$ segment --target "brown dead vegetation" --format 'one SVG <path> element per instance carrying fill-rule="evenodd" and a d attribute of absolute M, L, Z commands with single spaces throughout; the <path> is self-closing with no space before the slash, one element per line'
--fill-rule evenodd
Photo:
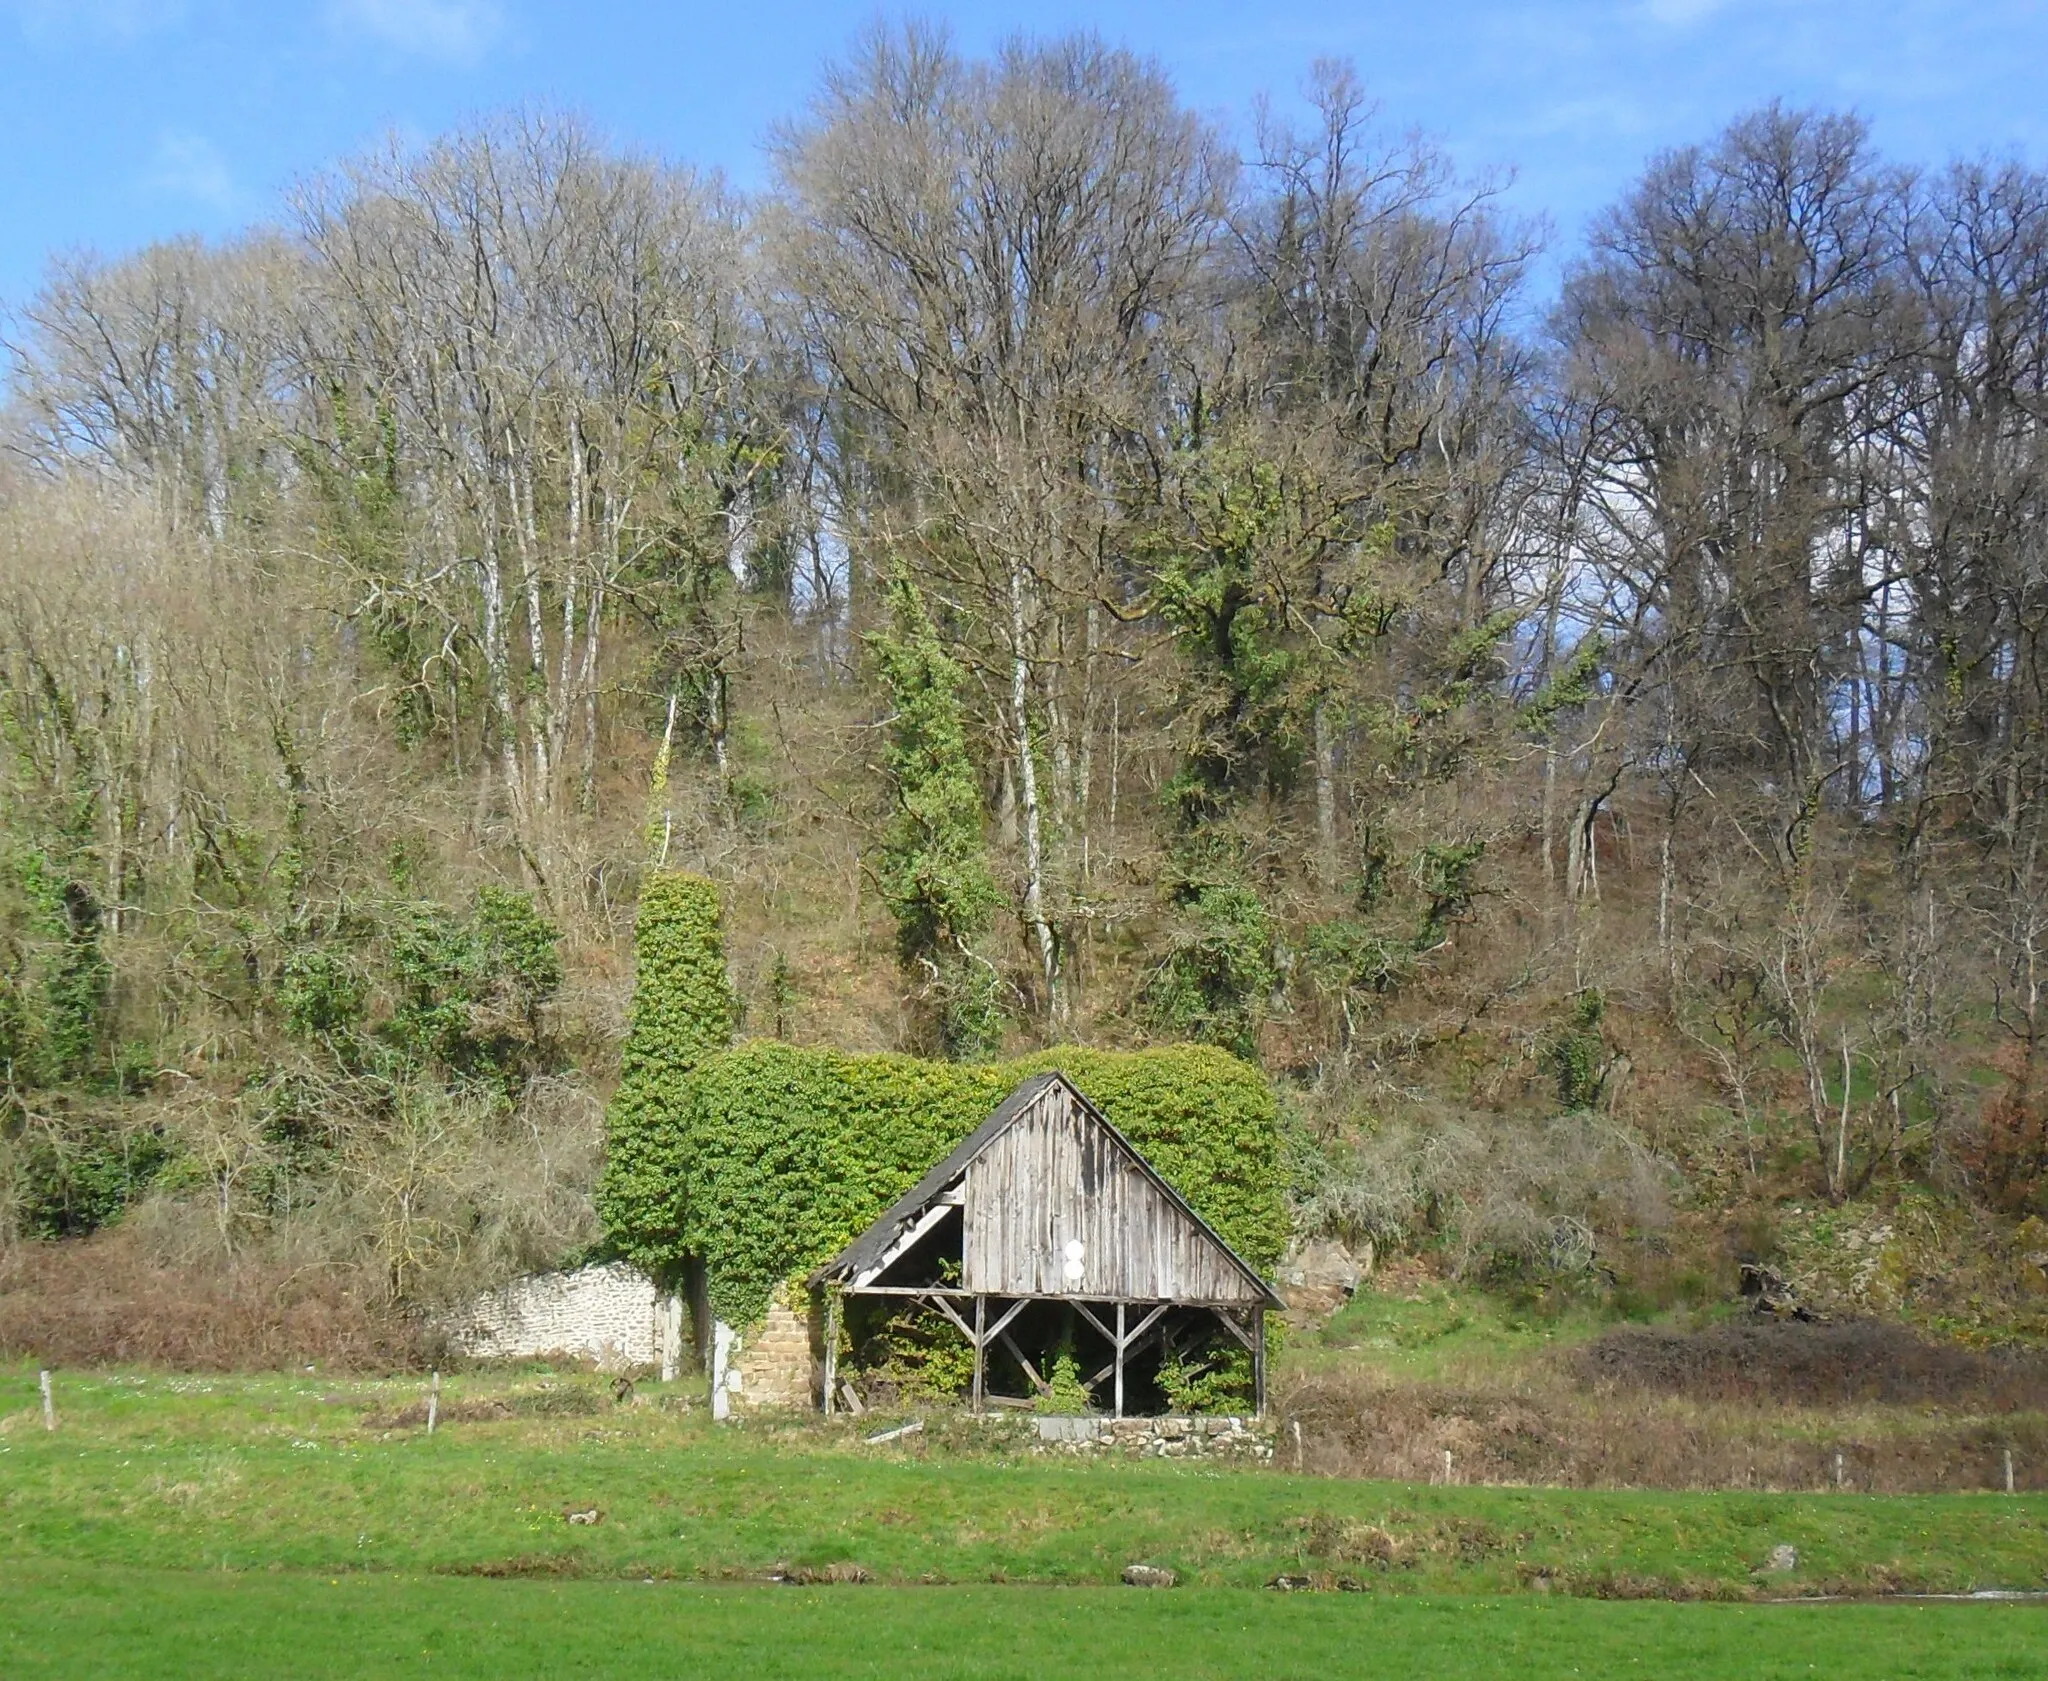
<path fill-rule="evenodd" d="M 2048 1351 L 2012 1348 L 1980 1350 L 1931 1341 L 1902 1326 L 1872 1319 L 1821 1324 L 1755 1319 L 1689 1332 L 1640 1328 L 1613 1331 L 1576 1351 L 1571 1366 L 1581 1380 L 1598 1388 L 1729 1401 L 1770 1401 L 1820 1407 L 1858 1404 L 1934 1405 L 1990 1414 L 2040 1408 L 2048 1399 Z"/>
<path fill-rule="evenodd" d="M 1415 1482 L 1686 1489 L 1817 1490 L 1898 1493 L 2002 1488 L 2006 1453 L 2012 1453 L 2016 1489 L 2048 1489 L 2048 1387 L 2040 1354 L 1982 1354 L 1930 1344 L 1894 1327 L 1765 1325 L 1696 1333 L 1617 1332 L 1547 1367 L 1496 1381 L 1396 1382 L 1364 1372 L 1323 1371 L 1284 1382 L 1275 1398 L 1285 1442 L 1300 1427 L 1298 1464 L 1311 1473 Z"/>
<path fill-rule="evenodd" d="M 84 1241 L 19 1245 L 0 1253 L 0 1358 L 30 1358 L 55 1366 L 146 1365 L 181 1371 L 261 1371 L 316 1363 L 324 1370 L 381 1371 L 425 1369 L 440 1355 L 436 1340 L 425 1324 L 361 1293 L 330 1270 L 292 1270 L 255 1261 L 166 1264 L 155 1257 L 135 1232 L 118 1228 Z"/>

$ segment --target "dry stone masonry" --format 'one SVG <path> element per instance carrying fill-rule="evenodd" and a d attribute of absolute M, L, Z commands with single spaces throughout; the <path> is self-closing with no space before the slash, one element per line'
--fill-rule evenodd
<path fill-rule="evenodd" d="M 608 1372 L 653 1365 L 673 1376 L 679 1356 L 682 1330 L 680 1302 L 661 1294 L 647 1274 L 625 1263 L 609 1263 L 572 1271 L 526 1276 L 474 1299 L 449 1332 L 462 1351 L 478 1359 L 557 1358 L 587 1361 Z"/>

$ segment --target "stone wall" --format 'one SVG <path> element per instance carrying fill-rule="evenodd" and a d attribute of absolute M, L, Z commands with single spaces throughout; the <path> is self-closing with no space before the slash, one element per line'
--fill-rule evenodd
<path fill-rule="evenodd" d="M 807 1409 L 818 1405 L 818 1336 L 806 1290 L 799 1284 L 787 1283 L 777 1288 L 764 1321 L 740 1333 L 721 1323 L 715 1333 L 714 1374 L 714 1411 L 721 1417 L 735 1407 L 750 1409 L 769 1407 Z"/>
<path fill-rule="evenodd" d="M 1275 1430 L 1272 1421 L 1235 1417 L 1144 1417 L 1116 1419 L 1093 1416 L 1046 1416 L 1031 1419 L 1034 1453 L 1105 1454 L 1127 1457 L 1203 1457 L 1216 1456 L 1271 1460 L 1274 1456 Z"/>
<path fill-rule="evenodd" d="M 672 1377 L 679 1356 L 682 1326 L 679 1302 L 660 1295 L 649 1276 L 623 1262 L 565 1272 L 527 1276 L 476 1298 L 447 1327 L 456 1346 L 477 1359 L 500 1359 L 553 1357 L 589 1361 L 606 1371 L 657 1365 Z"/>

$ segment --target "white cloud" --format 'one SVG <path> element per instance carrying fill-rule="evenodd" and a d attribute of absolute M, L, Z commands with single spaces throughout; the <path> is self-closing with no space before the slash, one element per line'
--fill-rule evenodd
<path fill-rule="evenodd" d="M 227 162 L 213 142 L 192 134 L 170 133 L 160 138 L 143 184 L 153 191 L 194 201 L 215 211 L 232 209 L 238 196 Z"/>
<path fill-rule="evenodd" d="M 185 10 L 184 0 L 4 0 L 0 12 L 12 15 L 29 41 L 41 46 L 62 46 L 78 41 L 128 43 L 182 21 Z"/>
<path fill-rule="evenodd" d="M 326 13 L 331 27 L 345 35 L 372 41 L 411 55 L 465 63 L 478 60 L 503 30 L 504 15 L 496 0 L 329 0 Z"/>

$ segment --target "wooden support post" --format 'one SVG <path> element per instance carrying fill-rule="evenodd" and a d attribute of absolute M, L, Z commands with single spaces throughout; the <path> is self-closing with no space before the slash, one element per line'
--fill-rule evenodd
<path fill-rule="evenodd" d="M 822 1410 L 829 1417 L 835 1410 L 836 1362 L 841 1307 L 840 1292 L 828 1285 L 825 1290 Z"/>
<path fill-rule="evenodd" d="M 978 1294 L 975 1298 L 975 1312 L 973 1340 L 974 1361 L 973 1372 L 972 1409 L 977 1415 L 984 1410 L 986 1351 L 986 1297 Z"/>
<path fill-rule="evenodd" d="M 53 1431 L 57 1428 L 54 1407 L 52 1374 L 47 1370 L 40 1370 L 39 1375 L 39 1386 L 43 1419 L 46 1430 Z"/>
<path fill-rule="evenodd" d="M 1267 1386 L 1265 1308 L 1261 1305 L 1253 1309 L 1253 1368 L 1255 1417 L 1263 1419 L 1267 1406 Z"/>
<path fill-rule="evenodd" d="M 1124 1370 L 1126 1335 L 1126 1305 L 1120 1300 L 1116 1308 L 1116 1329 L 1114 1371 L 1114 1417 L 1121 1419 L 1124 1413 Z"/>

